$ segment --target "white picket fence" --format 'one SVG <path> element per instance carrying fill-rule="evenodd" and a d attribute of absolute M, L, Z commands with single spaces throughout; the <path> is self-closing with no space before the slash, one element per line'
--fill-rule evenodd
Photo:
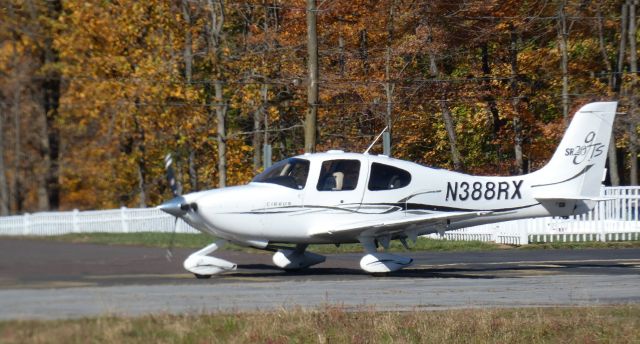
<path fill-rule="evenodd" d="M 566 219 L 555 217 L 549 217 L 519 220 L 483 225 L 447 232 L 442 236 L 435 234 L 429 237 L 453 240 L 470 240 L 489 241 L 506 244 L 522 245 L 530 243 L 553 242 L 608 241 L 627 241 L 640 239 L 640 187 L 603 187 L 600 195 L 607 200 L 599 202 L 591 212 L 578 216 L 573 216 Z"/>
<path fill-rule="evenodd" d="M 154 208 L 121 208 L 110 210 L 58 212 L 45 212 L 15 216 L 0 217 L 0 235 L 25 236 L 43 236 L 60 235 L 74 233 L 119 233 L 142 232 L 170 232 L 174 230 L 175 217 Z M 176 232 L 181 233 L 199 233 L 198 231 L 179 219 Z"/>
<path fill-rule="evenodd" d="M 609 241 L 640 240 L 640 187 L 605 187 L 602 191 L 603 198 L 612 198 L 601 202 L 590 213 L 566 219 L 552 217 L 512 221 L 478 226 L 447 232 L 441 237 L 436 234 L 430 237 L 452 240 L 467 240 L 490 241 L 507 244 L 522 245 L 536 242 Z M 138 209 L 121 208 L 112 210 L 57 212 L 47 212 L 4 217 L 0 217 L 0 235 L 13 236 L 42 236 L 92 232 L 115 233 L 144 232 L 171 232 L 174 227 L 174 218 L 154 208 Z M 197 233 L 199 232 L 179 219 L 177 229 L 178 233 Z"/>

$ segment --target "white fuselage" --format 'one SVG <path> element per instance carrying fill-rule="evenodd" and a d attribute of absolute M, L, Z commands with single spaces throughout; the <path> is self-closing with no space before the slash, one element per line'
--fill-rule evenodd
<path fill-rule="evenodd" d="M 308 177 L 305 184 L 298 189 L 266 182 L 252 182 L 247 185 L 224 188 L 184 195 L 187 202 L 198 202 L 198 211 L 187 214 L 184 218 L 194 227 L 204 232 L 226 239 L 259 247 L 272 243 L 331 243 L 358 242 L 357 237 L 335 236 L 329 239 L 309 236 L 310 232 L 320 227 L 333 228 L 352 223 L 371 220 L 385 221 L 433 213 L 460 211 L 491 211 L 491 215 L 448 223 L 444 230 L 448 230 L 488 223 L 527 217 L 548 216 L 550 212 L 532 197 L 531 179 L 520 177 L 494 177 L 472 176 L 444 170 L 429 168 L 410 162 L 379 156 L 350 153 L 335 152 L 303 155 L 295 158 L 309 161 Z M 353 190 L 319 190 L 322 162 L 335 160 L 356 160 L 361 163 Z M 411 175 L 410 183 L 401 187 L 381 190 L 370 190 L 370 172 L 374 163 L 401 169 Z M 444 229 L 431 226 L 417 229 L 420 235 Z"/>

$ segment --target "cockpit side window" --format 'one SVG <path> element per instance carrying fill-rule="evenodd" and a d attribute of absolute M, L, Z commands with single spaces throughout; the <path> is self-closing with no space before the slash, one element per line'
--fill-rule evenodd
<path fill-rule="evenodd" d="M 271 183 L 295 189 L 302 189 L 305 187 L 308 175 L 310 162 L 308 160 L 295 158 L 290 158 L 279 162 L 270 167 L 255 177 L 251 182 Z"/>
<path fill-rule="evenodd" d="M 411 180 L 411 174 L 403 169 L 379 163 L 372 163 L 371 168 L 371 173 L 368 185 L 368 189 L 372 191 L 377 191 L 397 189 L 407 186 Z"/>
<path fill-rule="evenodd" d="M 339 160 L 329 160 L 322 163 L 319 180 L 317 186 L 317 190 L 322 191 L 344 191 L 353 190 L 357 187 L 360 170 L 360 160 L 351 160 L 341 159 Z"/>

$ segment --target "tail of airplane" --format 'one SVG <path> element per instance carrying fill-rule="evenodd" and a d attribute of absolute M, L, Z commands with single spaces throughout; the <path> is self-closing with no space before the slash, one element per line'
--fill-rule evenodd
<path fill-rule="evenodd" d="M 557 216 L 572 215 L 589 211 L 594 205 L 600 194 L 600 187 L 604 174 L 605 165 L 617 106 L 617 102 L 597 102 L 584 105 L 574 116 L 560 144 L 548 164 L 540 170 L 530 174 L 533 197 L 540 201 L 551 214 Z"/>

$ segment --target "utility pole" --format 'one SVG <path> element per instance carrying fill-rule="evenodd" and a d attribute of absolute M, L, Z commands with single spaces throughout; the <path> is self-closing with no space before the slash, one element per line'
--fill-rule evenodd
<path fill-rule="evenodd" d="M 383 135 L 383 154 L 391 157 L 392 122 L 393 100 L 393 95 L 395 88 L 395 84 L 391 82 L 391 67 L 392 49 L 394 26 L 393 28 L 395 12 L 394 6 L 396 1 L 392 1 L 390 4 L 387 22 L 387 42 L 385 56 L 385 79 L 384 88 L 387 102 L 386 103 L 385 124 L 388 129 Z"/>
<path fill-rule="evenodd" d="M 308 67 L 309 80 L 308 85 L 308 109 L 305 120 L 305 152 L 310 153 L 315 152 L 316 139 L 316 135 L 318 96 L 318 50 L 316 17 L 317 15 L 316 0 L 307 0 L 307 11 Z"/>

